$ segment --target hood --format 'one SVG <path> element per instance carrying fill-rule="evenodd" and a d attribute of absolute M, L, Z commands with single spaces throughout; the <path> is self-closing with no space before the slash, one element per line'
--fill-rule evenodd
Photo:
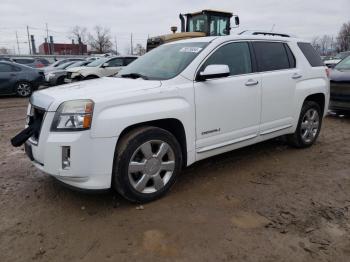
<path fill-rule="evenodd" d="M 34 92 L 30 100 L 32 104 L 48 111 L 55 111 L 62 102 L 78 99 L 91 99 L 96 103 L 105 101 L 115 97 L 117 98 L 126 94 L 130 95 L 130 93 L 159 87 L 161 86 L 161 82 L 157 80 L 148 80 L 123 78 L 106 77 L 102 78 L 78 82 L 46 89 Z"/>
<path fill-rule="evenodd" d="M 75 67 L 67 69 L 66 71 L 69 72 L 73 73 L 78 72 L 86 68 L 89 68 L 85 66 L 81 66 L 79 67 Z"/>
<path fill-rule="evenodd" d="M 330 71 L 330 80 L 333 82 L 350 82 L 350 70 L 342 70 L 334 69 Z"/>

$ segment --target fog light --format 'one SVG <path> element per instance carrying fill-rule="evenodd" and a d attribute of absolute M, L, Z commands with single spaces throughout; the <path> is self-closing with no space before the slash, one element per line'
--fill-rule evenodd
<path fill-rule="evenodd" d="M 70 167 L 70 146 L 63 146 L 62 149 L 62 169 L 69 169 Z"/>

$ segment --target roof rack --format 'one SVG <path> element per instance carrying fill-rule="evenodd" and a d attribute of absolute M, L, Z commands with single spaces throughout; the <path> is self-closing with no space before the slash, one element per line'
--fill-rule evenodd
<path fill-rule="evenodd" d="M 292 37 L 291 35 L 283 33 L 271 32 L 262 31 L 258 31 L 246 30 L 247 31 L 242 31 L 242 32 L 238 34 L 241 35 L 260 35 L 271 36 L 288 37 Z"/>

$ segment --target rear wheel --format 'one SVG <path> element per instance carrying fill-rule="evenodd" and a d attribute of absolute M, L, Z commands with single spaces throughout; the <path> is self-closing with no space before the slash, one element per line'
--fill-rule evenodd
<path fill-rule="evenodd" d="M 288 140 L 291 145 L 299 148 L 303 148 L 311 146 L 316 140 L 320 132 L 322 121 L 322 111 L 319 105 L 312 101 L 305 101 L 302 108 L 297 128 L 294 134 L 288 136 Z"/>
<path fill-rule="evenodd" d="M 182 163 L 182 157 L 181 148 L 175 137 L 166 130 L 154 127 L 144 127 L 135 129 L 125 136 L 118 145 L 114 166 L 113 177 L 113 186 L 121 195 L 131 201 L 142 203 L 154 200 L 164 195 L 171 187 L 175 182 L 177 176 L 181 169 Z"/>
<path fill-rule="evenodd" d="M 27 97 L 31 95 L 33 91 L 33 87 L 31 83 L 27 82 L 18 82 L 16 85 L 16 91 L 17 95 L 23 97 Z"/>

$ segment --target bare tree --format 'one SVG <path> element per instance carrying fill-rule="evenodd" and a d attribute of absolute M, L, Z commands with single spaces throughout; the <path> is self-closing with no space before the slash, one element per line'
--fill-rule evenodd
<path fill-rule="evenodd" d="M 341 28 L 337 38 L 338 46 L 339 51 L 346 51 L 350 50 L 350 21 L 348 22 L 343 24 Z"/>
<path fill-rule="evenodd" d="M 95 26 L 94 29 L 94 35 L 90 34 L 88 34 L 88 38 L 89 46 L 90 44 L 92 50 L 97 52 L 100 53 L 105 53 L 111 51 L 111 49 L 113 45 L 111 40 L 110 29 L 101 27 L 102 26 Z"/>
<path fill-rule="evenodd" d="M 140 56 L 145 54 L 146 53 L 146 49 L 140 44 L 139 43 L 137 44 L 136 45 L 133 52 L 135 55 L 139 55 Z"/>
<path fill-rule="evenodd" d="M 76 43 L 79 43 L 81 40 L 81 43 L 85 44 L 87 40 L 87 29 L 84 27 L 76 26 L 71 29 L 69 36 L 70 39 L 76 41 Z"/>

